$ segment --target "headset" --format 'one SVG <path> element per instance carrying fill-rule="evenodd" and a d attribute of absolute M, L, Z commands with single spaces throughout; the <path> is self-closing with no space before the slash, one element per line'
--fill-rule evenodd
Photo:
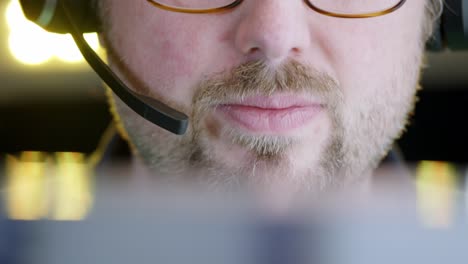
<path fill-rule="evenodd" d="M 86 42 L 83 36 L 84 33 L 99 32 L 99 21 L 95 10 L 97 10 L 93 5 L 91 0 L 20 0 L 23 11 L 26 17 L 48 31 L 58 33 L 70 33 L 84 57 L 89 64 L 99 76 L 113 91 L 121 100 L 142 117 L 160 127 L 178 135 L 182 135 L 186 132 L 188 125 L 188 116 L 178 111 L 155 99 L 136 93 L 126 86 L 99 57 Z"/>
<path fill-rule="evenodd" d="M 123 83 L 89 46 L 83 37 L 83 33 L 100 32 L 100 25 L 96 10 L 95 1 L 89 0 L 20 0 L 25 16 L 29 19 L 48 31 L 58 33 L 70 33 L 81 52 L 89 64 L 100 77 L 113 91 L 124 102 L 133 110 L 144 118 L 160 127 L 178 135 L 184 134 L 188 126 L 188 118 L 185 114 L 178 111 L 157 100 L 134 92 Z M 468 50 L 468 0 L 446 0 L 442 16 L 436 25 L 435 33 L 427 45 L 427 50 L 438 51 L 446 49 L 457 50 Z"/>

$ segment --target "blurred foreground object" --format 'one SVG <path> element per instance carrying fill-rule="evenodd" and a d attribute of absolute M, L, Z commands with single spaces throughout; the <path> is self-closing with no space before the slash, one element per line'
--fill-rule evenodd
<path fill-rule="evenodd" d="M 91 208 L 92 202 L 92 187 L 93 175 L 92 166 L 86 162 L 83 154 L 79 153 L 56 153 L 52 156 L 41 152 L 23 152 L 18 158 L 11 155 L 7 157 L 6 170 L 6 185 L 2 188 L 4 195 L 7 217 L 14 220 L 38 220 L 42 219 L 63 220 L 79 220 L 84 219 Z"/>
<path fill-rule="evenodd" d="M 83 221 L 20 221 L 0 216 L 0 263 L 17 264 L 140 263 L 227 263 L 275 263 L 378 264 L 412 263 L 437 264 L 441 263 L 464 264 L 468 262 L 468 223 L 465 208 L 453 205 L 451 224 L 442 229 L 429 228 L 420 221 L 419 211 L 411 205 L 410 196 L 398 195 L 391 203 L 384 197 L 349 197 L 345 195 L 336 199 L 311 199 L 304 197 L 282 214 L 270 214 L 248 195 L 241 193 L 207 193 L 183 188 L 172 189 L 151 180 L 138 177 L 129 177 L 127 167 L 115 167 L 100 172 L 95 181 L 93 206 Z M 65 181 L 79 189 L 85 186 L 70 175 Z M 65 202 L 78 201 L 70 197 L 76 190 L 70 189 L 72 193 L 55 196 Z M 71 159 L 76 161 L 76 157 L 66 155 L 61 158 L 64 164 Z M 454 200 L 461 201 L 461 193 L 453 192 Z M 81 200 L 83 206 L 88 205 L 89 200 Z M 390 190 L 386 193 L 396 193 L 400 190 Z M 41 198 L 42 192 L 38 195 L 29 199 Z M 65 170 L 73 170 L 68 163 Z M 76 212 L 83 210 L 78 205 Z M 31 182 L 40 182 L 40 178 Z"/>

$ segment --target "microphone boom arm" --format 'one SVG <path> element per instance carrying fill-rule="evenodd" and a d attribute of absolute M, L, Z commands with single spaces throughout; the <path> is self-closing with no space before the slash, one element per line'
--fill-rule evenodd
<path fill-rule="evenodd" d="M 182 135 L 186 132 L 188 125 L 188 116 L 178 111 L 155 99 L 135 93 L 124 84 L 101 59 L 87 43 L 83 36 L 83 34 L 73 22 L 70 11 L 65 3 L 67 1 L 60 1 L 61 5 L 69 24 L 71 34 L 77 46 L 86 60 L 93 69 L 100 77 L 112 90 L 116 95 L 134 111 L 147 120 L 160 127 L 178 135 Z"/>

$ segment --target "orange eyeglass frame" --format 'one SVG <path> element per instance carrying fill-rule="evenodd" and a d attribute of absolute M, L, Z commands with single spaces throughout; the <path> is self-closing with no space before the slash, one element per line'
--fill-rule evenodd
<path fill-rule="evenodd" d="M 350 14 L 336 13 L 324 10 L 316 6 L 309 0 L 304 0 L 305 3 L 313 10 L 321 14 L 328 16 L 340 18 L 367 18 L 376 17 L 388 14 L 393 12 L 403 6 L 406 0 L 401 0 L 393 6 L 381 11 L 359 14 Z M 174 12 L 194 14 L 205 14 L 225 12 L 230 10 L 240 5 L 244 0 L 235 0 L 231 3 L 227 5 L 215 8 L 207 9 L 190 9 L 175 7 L 168 6 L 152 0 L 146 0 L 151 4 L 161 9 Z"/>

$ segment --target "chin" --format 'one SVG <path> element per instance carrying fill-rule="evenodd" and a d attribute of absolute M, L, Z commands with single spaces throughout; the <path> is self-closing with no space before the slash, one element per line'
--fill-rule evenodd
<path fill-rule="evenodd" d="M 235 136 L 230 132 L 229 140 L 221 140 L 213 141 L 208 139 L 206 143 L 211 143 L 207 147 L 205 144 L 205 153 L 208 153 L 200 169 L 206 171 L 207 167 L 212 178 L 218 178 L 220 182 L 235 182 L 241 185 L 250 186 L 268 186 L 280 182 L 286 184 L 302 184 L 306 181 L 311 181 L 310 177 L 321 177 L 312 175 L 323 169 L 318 169 L 319 165 L 319 148 L 308 147 L 304 146 L 304 142 L 295 138 L 290 138 L 274 136 L 243 135 L 243 137 Z M 211 166 L 206 166 L 208 159 Z"/>

